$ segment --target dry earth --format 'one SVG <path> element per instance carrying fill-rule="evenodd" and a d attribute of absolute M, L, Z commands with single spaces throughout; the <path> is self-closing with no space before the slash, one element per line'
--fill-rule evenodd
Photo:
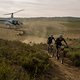
<path fill-rule="evenodd" d="M 65 63 L 63 64 L 60 63 L 60 61 L 58 61 L 54 58 L 50 58 L 51 62 L 57 66 L 52 65 L 54 66 L 52 67 L 55 67 L 55 73 L 57 77 L 62 78 L 58 80 L 80 80 L 80 69 L 78 68 L 76 68 L 70 65 Z M 53 74 L 51 75 L 55 75 L 53 73 L 54 73 L 54 70 L 52 70 L 53 72 L 50 72 Z"/>

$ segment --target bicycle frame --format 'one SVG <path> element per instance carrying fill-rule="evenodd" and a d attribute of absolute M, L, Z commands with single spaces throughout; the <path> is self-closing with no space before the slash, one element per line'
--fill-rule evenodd
<path fill-rule="evenodd" d="M 64 58 L 64 47 L 62 48 L 61 46 L 59 49 L 58 47 L 57 56 L 56 54 L 57 60 L 61 59 L 61 63 L 63 64 Z"/>

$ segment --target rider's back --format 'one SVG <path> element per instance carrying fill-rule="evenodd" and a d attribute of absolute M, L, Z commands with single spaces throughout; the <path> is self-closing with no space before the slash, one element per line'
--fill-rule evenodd
<path fill-rule="evenodd" d="M 55 38 L 53 37 L 49 37 L 48 40 L 48 42 L 46 43 L 51 44 L 53 39 Z"/>
<path fill-rule="evenodd" d="M 62 43 L 63 40 L 64 42 L 64 38 L 57 38 L 55 42 L 56 44 L 61 45 Z"/>

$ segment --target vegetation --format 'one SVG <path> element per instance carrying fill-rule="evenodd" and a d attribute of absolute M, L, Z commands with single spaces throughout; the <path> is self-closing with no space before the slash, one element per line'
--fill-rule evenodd
<path fill-rule="evenodd" d="M 25 24 L 27 20 L 27 26 L 26 24 L 28 31 L 27 29 L 27 33 L 26 31 L 27 35 L 33 35 L 37 36 L 46 37 L 53 33 L 55 35 L 59 34 L 63 32 L 65 33 L 63 34 L 76 34 L 74 33 L 79 34 L 80 32 L 80 18 L 66 17 L 55 17 L 51 18 L 30 18 L 25 20 Z"/>
<path fill-rule="evenodd" d="M 46 45 L 44 44 L 37 44 L 39 45 L 33 44 L 35 45 L 31 46 L 28 44 L 27 45 L 17 41 L 10 41 L 4 40 L 0 40 L 0 80 L 28 80 L 32 79 L 31 80 L 35 78 L 40 78 L 42 74 L 43 74 L 47 71 L 49 70 L 50 66 L 49 61 L 49 57 L 42 48 L 46 49 L 44 47 L 40 47 Z"/>
<path fill-rule="evenodd" d="M 74 34 L 80 35 L 80 18 L 66 17 L 68 18 L 62 17 L 64 18 L 59 17 L 55 18 L 37 18 L 21 19 L 22 23 L 24 21 L 25 24 L 24 27 L 21 28 L 21 31 L 14 30 L 4 28 L 6 27 L 6 25 L 3 29 L 3 25 L 4 26 L 2 22 L 0 24 L 0 56 L 0 80 L 46 80 L 45 76 L 51 67 L 51 63 L 49 61 L 49 57 L 46 53 L 46 44 L 35 44 L 31 45 L 22 43 L 18 41 L 14 41 L 12 40 L 18 40 L 23 41 L 28 37 L 26 36 L 34 36 L 43 37 L 47 37 L 51 34 L 52 34 L 56 35 L 61 33 L 64 32 L 64 34 L 70 35 L 70 39 L 68 35 L 67 38 L 68 36 L 67 40 L 71 42 L 72 44 L 69 49 L 70 50 L 65 50 L 66 53 L 68 51 L 67 57 L 71 60 L 73 65 L 79 67 L 80 65 L 80 40 L 72 39 L 72 35 L 69 34 L 73 34 L 74 38 L 75 37 Z M 22 31 L 25 31 L 25 35 L 20 36 L 16 34 L 23 32 Z M 52 75 L 54 71 L 54 75 L 55 74 L 55 70 L 54 69 L 52 73 Z M 3 39 L 8 39 L 6 40 L 1 40 Z M 49 77 L 49 79 L 47 80 L 51 80 Z M 13 41 L 10 41 L 7 40 L 11 40 Z M 52 79 L 52 80 L 56 80 L 55 79 Z M 59 80 L 60 79 L 56 79 L 57 80 Z M 49 75 L 51 75 L 50 73 Z M 63 80 L 62 78 L 61 80 Z"/>
<path fill-rule="evenodd" d="M 71 52 L 70 56 L 69 57 L 71 61 L 72 61 L 74 66 L 79 67 L 80 65 L 80 52 L 79 54 L 80 50 L 79 52 L 77 51 L 75 52 Z"/>
<path fill-rule="evenodd" d="M 74 34 L 72 35 L 77 34 L 79 35 L 80 33 L 80 18 L 72 17 L 46 17 L 48 18 L 42 17 L 44 18 L 40 17 L 42 18 L 20 18 L 19 20 L 25 24 L 23 26 L 19 31 L 17 30 L 6 29 L 7 27 L 4 23 L 3 24 L 1 20 L 0 23 L 0 37 L 1 39 L 14 40 L 23 40 L 27 37 L 25 36 L 34 36 L 43 37 L 47 37 L 51 34 L 57 35 L 63 33 L 66 35 L 68 35 L 72 34 L 70 35 Z M 21 36 L 17 36 L 17 34 L 22 33 L 23 30 L 25 34 Z M 3 20 L 5 19 L 0 18 Z M 7 33 L 7 37 L 6 35 Z"/>
<path fill-rule="evenodd" d="M 76 40 L 75 38 L 73 41 L 73 44 L 72 44 L 70 49 L 69 50 L 68 57 L 72 62 L 74 66 L 79 67 L 80 65 L 80 40 L 78 39 Z"/>
<path fill-rule="evenodd" d="M 72 28 L 72 27 L 76 29 L 76 28 L 80 28 L 80 21 L 74 21 L 76 22 L 70 21 L 72 22 L 62 23 L 65 25 L 70 28 Z"/>

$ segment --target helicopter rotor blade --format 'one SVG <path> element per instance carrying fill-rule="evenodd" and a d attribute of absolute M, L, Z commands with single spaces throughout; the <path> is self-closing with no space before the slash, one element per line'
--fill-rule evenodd
<path fill-rule="evenodd" d="M 3 14 L 6 15 L 11 15 L 13 13 L 9 13 L 7 14 Z"/>
<path fill-rule="evenodd" d="M 19 10 L 15 12 L 13 12 L 13 14 L 23 11 L 24 11 L 24 9 L 20 9 L 22 10 Z"/>
<path fill-rule="evenodd" d="M 3 15 L 9 15 L 17 13 L 23 11 L 25 9 L 20 9 L 22 10 L 18 10 L 18 11 L 6 14 Z"/>

